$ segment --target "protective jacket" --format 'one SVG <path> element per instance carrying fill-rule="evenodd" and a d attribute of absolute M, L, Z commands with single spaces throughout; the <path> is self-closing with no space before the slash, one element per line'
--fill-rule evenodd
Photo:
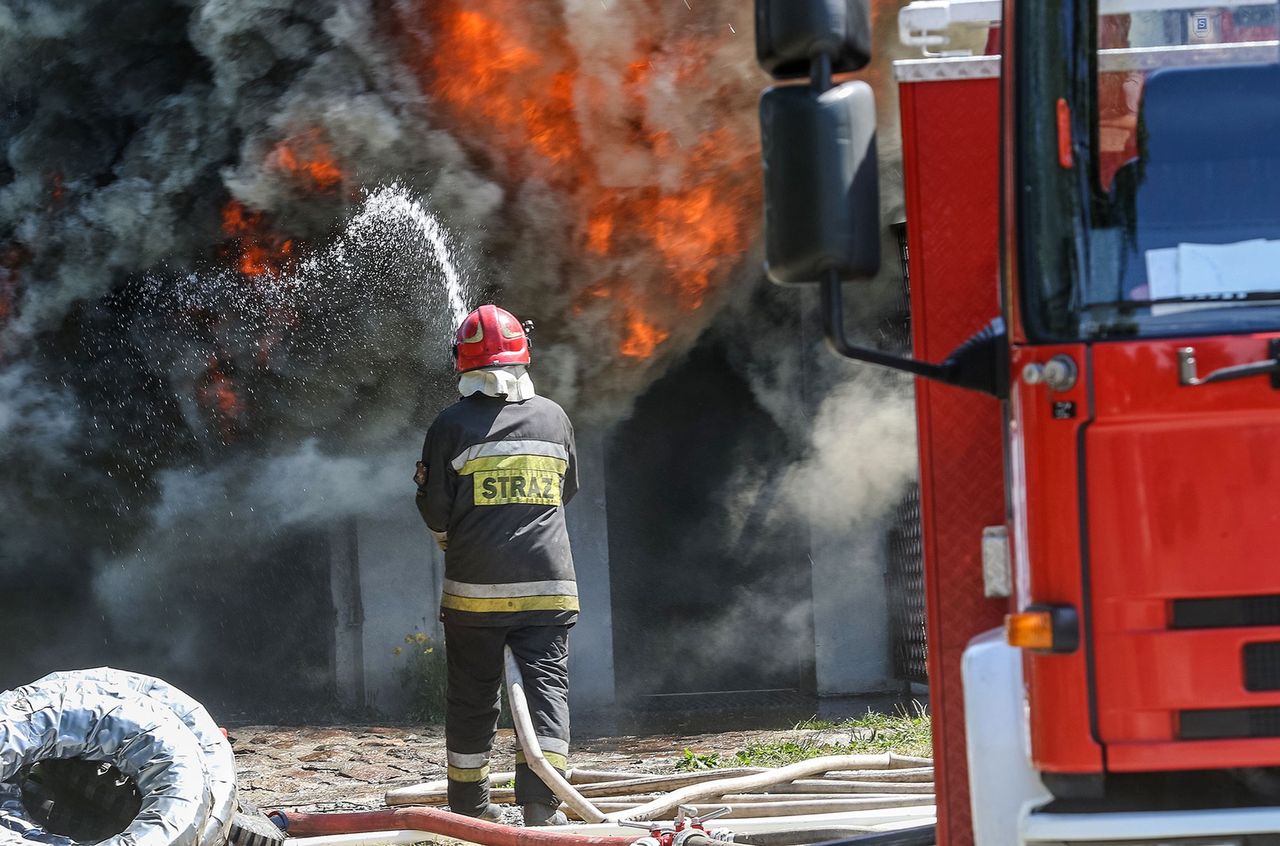
<path fill-rule="evenodd" d="M 446 553 L 445 579 L 441 604 L 441 620 L 470 626 L 568 625 L 576 621 L 579 604 L 563 506 L 577 493 L 578 483 L 573 428 L 565 412 L 554 402 L 538 395 L 515 403 L 479 392 L 463 398 L 442 412 L 430 427 L 422 451 L 427 477 L 418 486 L 417 503 L 422 517 Z"/>

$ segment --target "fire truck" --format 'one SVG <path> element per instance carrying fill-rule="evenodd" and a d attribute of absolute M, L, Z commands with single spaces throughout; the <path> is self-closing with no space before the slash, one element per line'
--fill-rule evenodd
<path fill-rule="evenodd" d="M 900 11 L 900 36 L 924 55 L 894 63 L 900 111 L 913 346 L 911 358 L 852 341 L 845 325 L 843 297 L 879 270 L 881 239 L 874 93 L 856 74 L 871 58 L 870 8 L 857 0 L 756 0 L 757 54 L 777 81 L 760 99 L 768 273 L 778 283 L 820 286 L 825 336 L 838 354 L 916 374 L 929 659 L 941 844 L 1256 844 L 1280 841 L 1280 58 L 1276 0 L 915 0 Z"/>

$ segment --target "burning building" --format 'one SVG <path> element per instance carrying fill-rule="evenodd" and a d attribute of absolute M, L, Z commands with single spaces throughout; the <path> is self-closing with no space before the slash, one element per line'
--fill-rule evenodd
<path fill-rule="evenodd" d="M 857 693 L 888 683 L 881 522 L 914 470 L 909 385 L 823 358 L 805 316 L 813 301 L 768 289 L 758 274 L 759 163 L 751 5 L 743 0 L 393 0 L 120 0 L 63 7 L 29 0 L 0 9 L 0 488 L 0 688 L 60 667 L 108 662 L 166 676 L 224 710 L 304 719 L 341 703 L 397 711 L 404 634 L 431 630 L 438 563 L 411 507 L 410 473 L 424 426 L 451 395 L 447 332 L 467 305 L 491 298 L 537 323 L 534 378 L 578 421 L 586 486 L 570 515 L 585 611 L 576 633 L 574 682 L 584 707 L 655 706 L 718 692 Z M 864 326 L 895 310 L 898 280 L 890 273 L 872 289 Z"/>

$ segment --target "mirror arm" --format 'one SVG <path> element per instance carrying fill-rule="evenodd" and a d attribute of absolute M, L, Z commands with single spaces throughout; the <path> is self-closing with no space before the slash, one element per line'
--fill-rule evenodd
<path fill-rule="evenodd" d="M 870 348 L 857 346 L 850 343 L 846 335 L 844 323 L 842 281 L 837 270 L 828 270 L 821 285 L 824 329 L 824 335 L 830 347 L 839 355 L 848 358 L 911 373 L 925 378 L 946 381 L 947 369 L 945 365 L 939 365 L 894 355 Z"/>
<path fill-rule="evenodd" d="M 830 347 L 838 354 L 844 357 L 914 374 L 921 377 L 981 392 L 1003 399 L 1008 397 L 1009 353 L 1002 320 L 997 318 L 961 345 L 940 365 L 850 344 L 846 334 L 844 323 L 842 280 L 837 270 L 828 270 L 821 282 L 824 335 Z"/>

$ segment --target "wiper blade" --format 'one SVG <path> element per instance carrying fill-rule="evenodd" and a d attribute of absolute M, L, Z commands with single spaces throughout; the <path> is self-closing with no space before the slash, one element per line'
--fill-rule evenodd
<path fill-rule="evenodd" d="M 1143 300 L 1131 299 L 1090 303 L 1086 305 L 1086 309 L 1109 308 L 1124 308 L 1147 307 L 1155 305 L 1178 304 L 1223 304 L 1227 305 L 1248 302 L 1257 302 L 1280 301 L 1280 291 L 1195 295 Z"/>

